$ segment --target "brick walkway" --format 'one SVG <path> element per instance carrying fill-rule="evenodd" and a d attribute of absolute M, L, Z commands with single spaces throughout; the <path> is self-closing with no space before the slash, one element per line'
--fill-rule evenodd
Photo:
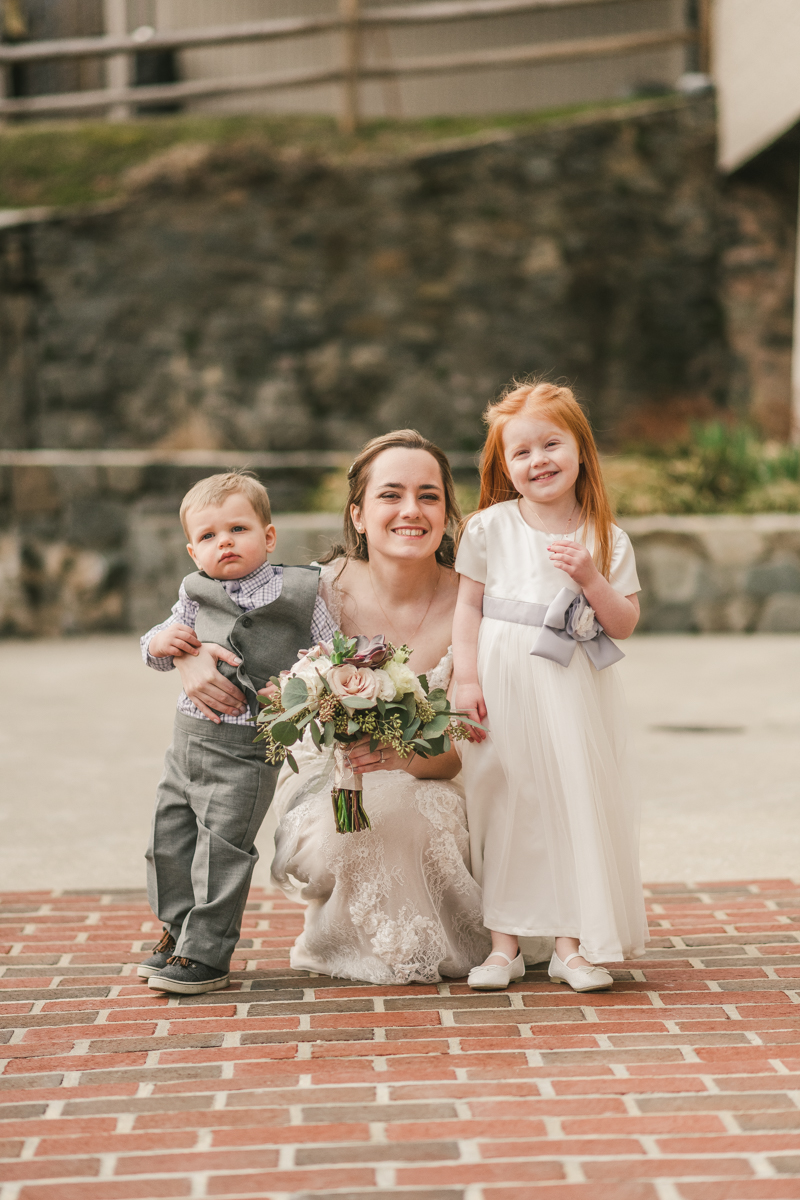
<path fill-rule="evenodd" d="M 300 909 L 270 892 L 252 893 L 232 990 L 207 997 L 168 1000 L 139 985 L 129 963 L 159 932 L 140 894 L 6 894 L 0 944 L 3 1027 L 0 1044 L 0 1200 L 103 1200 L 180 1197 L 384 1196 L 408 1200 L 757 1200 L 800 1197 L 800 886 L 782 881 L 649 888 L 654 940 L 648 957 L 617 971 L 614 993 L 580 997 L 532 972 L 505 995 L 475 995 L 463 984 L 382 988 L 291 972 L 287 948 L 301 927 Z"/>

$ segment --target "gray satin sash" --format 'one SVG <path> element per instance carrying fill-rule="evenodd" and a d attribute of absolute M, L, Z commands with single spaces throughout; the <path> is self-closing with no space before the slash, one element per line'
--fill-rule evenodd
<path fill-rule="evenodd" d="M 625 655 L 605 633 L 593 613 L 591 625 L 583 615 L 590 607 L 584 596 L 564 587 L 549 605 L 504 599 L 483 595 L 483 615 L 489 618 L 542 628 L 529 653 L 556 662 L 565 667 L 569 666 L 577 644 L 581 644 L 594 667 L 601 670 L 621 660 Z"/>

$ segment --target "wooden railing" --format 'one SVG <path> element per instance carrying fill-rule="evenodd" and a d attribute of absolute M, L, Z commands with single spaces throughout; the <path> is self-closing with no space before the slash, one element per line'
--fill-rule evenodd
<path fill-rule="evenodd" d="M 240 468 L 268 471 L 309 470 L 347 470 L 357 451 L 337 450 L 283 451 L 122 449 L 71 450 L 63 449 L 0 449 L 0 467 L 17 468 L 76 468 L 101 467 L 111 469 L 163 466 L 183 468 L 214 468 L 225 470 Z M 477 469 L 478 452 L 447 451 L 448 458 L 454 470 Z"/>
<path fill-rule="evenodd" d="M 12 97 L 0 90 L 0 117 L 16 115 L 63 115 L 102 111 L 118 116 L 129 115 L 134 106 L 237 94 L 304 88 L 326 84 L 342 86 L 340 123 L 344 131 L 353 131 L 359 120 L 359 85 L 365 81 L 555 63 L 633 54 L 698 41 L 701 70 L 707 62 L 708 14 L 709 0 L 701 0 L 698 29 L 669 29 L 562 40 L 530 45 L 503 47 L 450 55 L 417 57 L 379 63 L 364 62 L 361 51 L 363 33 L 373 30 L 479 20 L 541 11 L 615 4 L 620 0 L 447 0 L 376 8 L 364 7 L 361 0 L 339 0 L 339 13 L 330 16 L 290 17 L 193 29 L 158 31 L 145 27 L 134 33 L 0 45 L 0 82 L 12 65 L 55 60 L 104 57 L 115 65 L 108 73 L 109 86 L 103 89 L 66 93 Z M 341 35 L 340 61 L 326 68 L 282 71 L 143 86 L 128 86 L 124 59 L 145 51 L 174 50 L 300 38 L 329 33 Z"/>

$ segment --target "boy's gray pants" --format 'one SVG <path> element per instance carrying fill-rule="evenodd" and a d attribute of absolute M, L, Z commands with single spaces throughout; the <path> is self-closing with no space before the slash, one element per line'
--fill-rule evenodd
<path fill-rule="evenodd" d="M 176 713 L 173 742 L 166 754 L 164 774 L 159 784 L 147 860 L 148 894 L 151 907 L 176 940 L 175 954 L 217 968 L 227 970 L 240 933 L 241 921 L 258 852 L 253 844 L 273 796 L 278 769 L 265 764 L 263 743 L 253 744 L 255 725 L 218 724 Z"/>

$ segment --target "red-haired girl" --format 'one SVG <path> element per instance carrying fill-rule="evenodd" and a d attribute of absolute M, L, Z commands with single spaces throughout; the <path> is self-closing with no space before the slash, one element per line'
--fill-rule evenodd
<path fill-rule="evenodd" d="M 489 429 L 483 456 L 479 509 L 466 523 L 455 564 L 461 580 L 453 628 L 454 671 L 458 707 L 489 723 L 491 740 L 465 747 L 464 768 L 470 828 L 483 832 L 484 921 L 492 933 L 493 953 L 469 974 L 470 987 L 503 989 L 526 970 L 517 938 L 542 935 L 556 938 L 548 975 L 580 992 L 610 988 L 613 976 L 599 964 L 643 953 L 647 932 L 638 860 L 638 818 L 624 768 L 625 726 L 624 698 L 612 664 L 624 656 L 609 638 L 627 639 L 637 624 L 639 586 L 631 542 L 613 520 L 588 420 L 569 388 L 542 382 L 514 387 L 484 413 Z"/>

